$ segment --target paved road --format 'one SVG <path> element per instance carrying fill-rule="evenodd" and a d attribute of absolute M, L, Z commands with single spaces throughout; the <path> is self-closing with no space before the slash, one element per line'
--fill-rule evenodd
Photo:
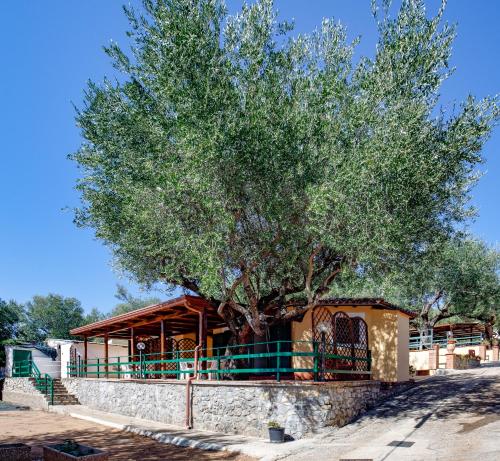
<path fill-rule="evenodd" d="M 434 377 L 421 383 L 410 391 L 395 398 L 367 414 L 356 422 L 338 430 L 329 432 L 314 440 L 314 448 L 309 444 L 293 454 L 278 459 L 289 461 L 334 461 L 343 460 L 404 461 L 500 461 L 500 367 L 491 367 L 465 371 L 458 374 Z M 392 442 L 405 442 L 397 446 L 393 446 Z"/>

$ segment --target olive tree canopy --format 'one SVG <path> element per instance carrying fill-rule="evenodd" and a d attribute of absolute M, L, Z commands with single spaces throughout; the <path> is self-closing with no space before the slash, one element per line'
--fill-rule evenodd
<path fill-rule="evenodd" d="M 78 184 L 83 204 L 76 214 L 76 223 L 95 229 L 96 235 L 111 247 L 119 264 L 142 284 L 160 282 L 196 293 L 214 302 L 234 333 L 250 328 L 260 335 L 269 324 L 298 316 L 327 293 L 343 266 L 362 269 L 367 263 L 379 270 L 400 265 L 434 241 L 452 234 L 454 225 L 468 217 L 468 191 L 476 179 L 482 148 L 498 115 L 496 100 L 469 98 L 450 111 L 438 107 L 440 85 L 450 72 L 449 63 L 454 28 L 442 23 L 443 7 L 434 18 L 427 18 L 422 0 L 404 0 L 396 17 L 374 11 L 380 33 L 374 57 L 352 61 L 357 40 L 347 41 L 345 27 L 328 18 L 311 34 L 293 35 L 293 24 L 278 22 L 272 0 L 258 0 L 231 17 L 222 0 L 144 0 L 141 10 L 124 9 L 130 21 L 131 51 L 112 43 L 106 50 L 121 75 L 119 81 L 90 82 L 77 119 L 85 141 L 73 157 L 83 171 Z M 282 309 L 289 297 L 303 297 L 304 305 L 293 310 Z"/>

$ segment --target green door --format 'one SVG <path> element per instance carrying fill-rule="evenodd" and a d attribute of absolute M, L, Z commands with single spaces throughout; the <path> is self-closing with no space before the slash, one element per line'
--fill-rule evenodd
<path fill-rule="evenodd" d="M 13 370 L 12 377 L 29 377 L 31 374 L 31 367 L 32 355 L 31 351 L 27 350 L 20 350 L 14 349 L 13 354 Z"/>

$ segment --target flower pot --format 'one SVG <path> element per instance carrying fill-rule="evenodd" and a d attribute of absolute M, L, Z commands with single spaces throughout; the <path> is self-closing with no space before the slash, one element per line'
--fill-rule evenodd
<path fill-rule="evenodd" d="M 0 444 L 0 460 L 5 461 L 31 461 L 31 449 L 28 445 L 21 443 L 16 443 L 12 444 Z"/>
<path fill-rule="evenodd" d="M 283 443 L 284 441 L 284 428 L 268 428 L 270 441 L 272 443 Z"/>
<path fill-rule="evenodd" d="M 448 340 L 447 345 L 447 352 L 451 354 L 452 353 L 454 352 L 456 345 L 456 340 Z"/>
<path fill-rule="evenodd" d="M 44 461 L 65 461 L 69 460 L 88 461 L 107 461 L 109 457 L 108 453 L 85 445 L 78 444 L 79 453 L 75 454 L 67 453 L 60 451 L 62 444 L 54 444 L 43 447 Z"/>

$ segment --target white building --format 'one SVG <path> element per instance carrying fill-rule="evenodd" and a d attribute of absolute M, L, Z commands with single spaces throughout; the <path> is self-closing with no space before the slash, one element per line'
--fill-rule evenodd
<path fill-rule="evenodd" d="M 6 358 L 6 364 L 5 373 L 7 377 L 12 377 L 15 363 L 18 365 L 27 361 L 34 363 L 42 375 L 47 374 L 54 378 L 64 378 L 68 376 L 68 365 L 72 364 L 77 364 L 83 361 L 84 353 L 84 346 L 83 341 L 60 339 L 47 339 L 44 345 L 24 344 L 5 346 Z M 127 341 L 114 339 L 108 341 L 109 355 L 111 357 L 128 356 L 128 346 Z M 87 342 L 89 362 L 105 358 L 104 344 L 96 342 Z"/>

